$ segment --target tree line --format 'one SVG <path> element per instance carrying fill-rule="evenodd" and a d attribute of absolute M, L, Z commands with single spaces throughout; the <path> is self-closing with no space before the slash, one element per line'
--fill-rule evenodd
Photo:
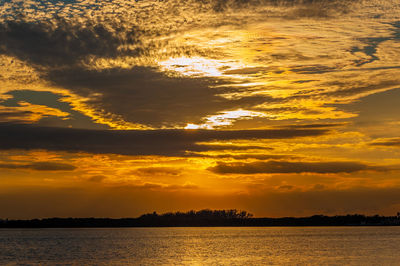
<path fill-rule="evenodd" d="M 16 220 L 0 219 L 0 228 L 30 228 L 93 227 L 174 227 L 197 226 L 371 226 L 400 225 L 400 215 L 394 216 L 381 216 L 377 215 L 371 216 L 356 214 L 337 216 L 316 215 L 308 217 L 257 218 L 254 218 L 252 214 L 245 211 L 233 209 L 229 210 L 213 210 L 206 209 L 198 211 L 193 210 L 186 212 L 171 212 L 160 214 L 155 212 L 142 215 L 136 218 L 121 218 L 117 219 L 109 218 L 53 218 L 22 220 Z"/>

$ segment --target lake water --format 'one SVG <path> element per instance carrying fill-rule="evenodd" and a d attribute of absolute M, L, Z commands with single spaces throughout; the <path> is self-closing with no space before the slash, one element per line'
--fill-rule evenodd
<path fill-rule="evenodd" d="M 0 229 L 0 265 L 33 265 L 37 264 L 46 265 L 118 265 L 122 264 L 147 265 L 259 265 L 265 264 L 272 265 L 314 264 L 319 265 L 400 265 L 400 227 L 260 227 L 252 228 L 246 227 L 234 228 L 226 227 L 212 228 L 137 228 L 55 229 Z"/>

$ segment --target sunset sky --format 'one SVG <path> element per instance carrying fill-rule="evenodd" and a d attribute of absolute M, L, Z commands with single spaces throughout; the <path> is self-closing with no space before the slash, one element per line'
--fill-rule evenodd
<path fill-rule="evenodd" d="M 83 217 L 135 217 L 143 213 L 211 209 L 244 209 L 258 217 L 303 216 L 318 214 L 334 215 L 352 213 L 394 215 L 400 208 L 400 0 L 102 0 L 2 0 L 0 4 L 0 218 Z"/>

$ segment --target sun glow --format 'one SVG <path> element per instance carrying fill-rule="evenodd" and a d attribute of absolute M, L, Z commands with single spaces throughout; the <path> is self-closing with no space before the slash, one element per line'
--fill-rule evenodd
<path fill-rule="evenodd" d="M 243 120 L 250 119 L 256 117 L 264 117 L 268 116 L 265 113 L 246 110 L 240 109 L 236 110 L 230 111 L 225 111 L 215 115 L 209 116 L 204 119 L 206 119 L 205 123 L 197 125 L 198 124 L 189 124 L 184 128 L 187 129 L 213 129 L 219 127 L 229 126 L 233 124 L 236 120 Z"/>
<path fill-rule="evenodd" d="M 176 72 L 184 76 L 192 76 L 197 77 L 201 76 L 214 77 L 219 77 L 224 76 L 224 71 L 229 70 L 239 69 L 245 66 L 238 61 L 230 60 L 222 60 L 212 59 L 200 57 L 181 57 L 177 58 L 170 58 L 167 60 L 158 62 L 162 71 L 172 72 L 170 71 Z"/>

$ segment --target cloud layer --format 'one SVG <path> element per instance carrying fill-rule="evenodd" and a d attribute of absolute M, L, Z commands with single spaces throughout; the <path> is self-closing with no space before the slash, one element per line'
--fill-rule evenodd
<path fill-rule="evenodd" d="M 396 19 L 400 9 L 394 2 L 368 1 L 347 0 L 289 1 L 259 0 L 240 1 L 230 0 L 208 1 L 172 1 L 91 1 L 5 2 L 0 9 L 0 53 L 8 58 L 4 65 L 8 68 L 22 68 L 15 62 L 20 61 L 37 74 L 41 89 L 57 92 L 62 88 L 66 100 L 77 110 L 96 121 L 117 128 L 183 128 L 190 124 L 205 128 L 229 126 L 239 121 L 260 119 L 267 123 L 272 120 L 307 119 L 344 119 L 356 116 L 331 105 L 339 103 L 345 104 L 371 94 L 395 88 L 399 86 L 399 68 L 392 55 L 398 54 L 399 25 Z M 12 80 L 16 85 L 23 71 L 16 71 L 2 87 L 7 91 Z M 354 23 L 361 25 L 354 31 Z M 358 23 L 367 19 L 369 23 Z"/>
<path fill-rule="evenodd" d="M 320 136 L 329 132 L 327 129 L 288 129 L 254 130 L 220 131 L 210 130 L 124 130 L 120 131 L 98 130 L 85 130 L 61 128 L 49 128 L 18 125 L 0 124 L 0 138 L 3 140 L 0 143 L 0 149 L 23 149 L 27 150 L 36 149 L 41 149 L 57 151 L 63 151 L 97 153 L 111 153 L 129 155 L 155 155 L 180 156 L 185 155 L 187 151 L 201 151 L 208 148 L 198 144 L 197 142 L 236 140 L 267 139 L 288 139 L 300 137 L 315 136 Z M 212 146 L 208 149 L 213 150 Z"/>
<path fill-rule="evenodd" d="M 6 163 L 0 164 L 0 168 L 5 169 L 25 169 L 29 170 L 46 171 L 71 171 L 76 169 L 76 167 L 72 165 L 63 163 L 49 162 L 34 162 L 36 163 L 24 164 L 13 164 L 15 163 L 4 164 Z"/>
<path fill-rule="evenodd" d="M 209 170 L 219 174 L 272 174 L 279 173 L 283 174 L 288 173 L 318 173 L 322 174 L 333 173 L 351 173 L 366 170 L 370 170 L 374 171 L 381 170 L 385 170 L 382 168 L 371 166 L 358 162 L 301 162 L 279 161 L 268 161 L 266 162 L 240 163 L 226 163 L 220 162 L 214 167 L 209 168 Z"/>

